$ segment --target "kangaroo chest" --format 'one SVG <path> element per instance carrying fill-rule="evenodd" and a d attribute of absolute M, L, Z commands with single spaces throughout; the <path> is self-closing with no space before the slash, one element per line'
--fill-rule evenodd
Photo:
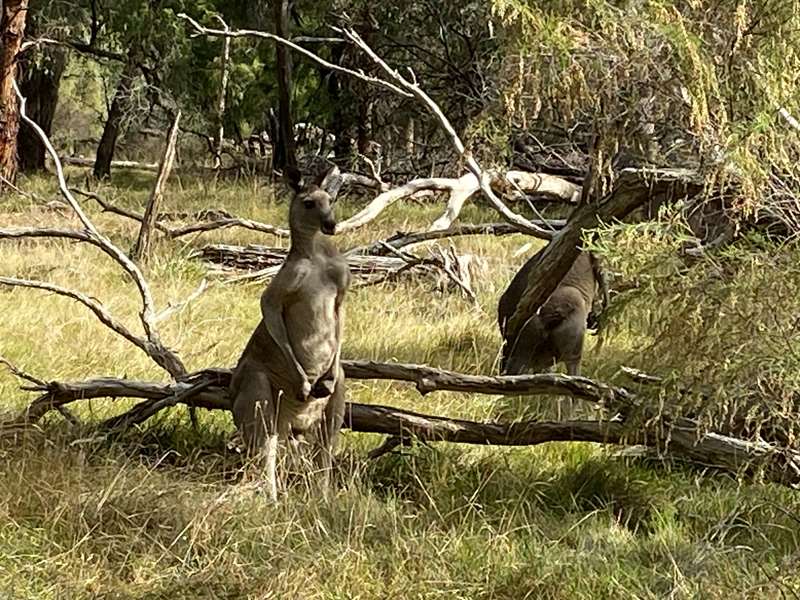
<path fill-rule="evenodd" d="M 330 257 L 316 257 L 311 259 L 310 267 L 299 288 L 286 305 L 284 317 L 291 347 L 312 382 L 331 367 L 340 344 L 337 305 L 337 299 L 347 282 L 342 274 L 340 262 Z"/>

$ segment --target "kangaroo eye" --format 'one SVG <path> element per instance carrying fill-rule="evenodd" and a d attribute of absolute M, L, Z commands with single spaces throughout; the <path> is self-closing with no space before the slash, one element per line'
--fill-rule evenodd
<path fill-rule="evenodd" d="M 310 200 L 307 200 L 303 202 L 303 204 L 306 209 L 310 209 L 314 208 L 315 204 L 314 201 Z"/>

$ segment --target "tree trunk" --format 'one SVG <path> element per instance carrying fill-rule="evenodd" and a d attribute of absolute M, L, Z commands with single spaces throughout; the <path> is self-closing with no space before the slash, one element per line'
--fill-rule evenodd
<path fill-rule="evenodd" d="M 273 140 L 273 169 L 281 170 L 288 165 L 296 166 L 296 161 L 293 124 L 291 108 L 292 82 L 292 66 L 291 57 L 285 46 L 278 44 L 276 48 L 276 60 L 279 102 L 278 127 L 278 138 Z M 289 39 L 289 19 L 288 0 L 274 0 L 274 18 L 276 35 L 285 39 Z"/>
<path fill-rule="evenodd" d="M 328 127 L 334 136 L 333 152 L 337 159 L 347 159 L 353 155 L 353 145 L 351 140 L 352 112 L 349 105 L 350 95 L 344 86 L 341 78 L 336 71 L 325 71 L 321 76 L 327 76 L 327 90 L 332 109 L 331 120 Z M 331 48 L 331 62 L 340 66 L 344 55 L 344 44 L 333 44 Z"/>
<path fill-rule="evenodd" d="M 181 113 L 178 109 L 167 137 L 167 142 L 163 153 L 158 172 L 145 212 L 143 216 L 138 238 L 133 250 L 131 258 L 138 263 L 147 260 L 150 250 L 150 240 L 155 227 L 164 188 L 170 174 L 175 157 Z"/>
<path fill-rule="evenodd" d="M 28 0 L 3 0 L 0 21 L 0 175 L 0 191 L 4 186 L 3 179 L 12 183 L 16 180 L 17 166 L 17 142 L 20 118 L 18 101 L 12 84 L 17 74 L 17 57 L 23 38 L 28 7 Z"/>
<path fill-rule="evenodd" d="M 51 137 L 52 125 L 59 95 L 60 81 L 66 66 L 67 56 L 63 49 L 50 47 L 43 50 L 40 60 L 34 61 L 33 56 L 26 53 L 26 60 L 21 63 L 20 89 L 26 100 L 26 113 Z M 22 124 L 17 144 L 19 159 L 19 169 L 24 172 L 31 172 L 45 169 L 46 147 L 29 126 Z M 32 23 L 28 23 L 27 29 L 29 36 L 33 36 Z"/>
<path fill-rule="evenodd" d="M 221 58 L 221 81 L 217 104 L 217 127 L 214 151 L 213 164 L 214 169 L 217 170 L 221 167 L 221 157 L 224 140 L 224 116 L 225 110 L 227 89 L 229 76 L 229 66 L 231 38 L 226 36 L 223 41 L 223 50 Z"/>
<path fill-rule="evenodd" d="M 124 113 L 129 105 L 131 91 L 137 68 L 136 61 L 131 57 L 126 64 L 118 84 L 108 115 L 100 142 L 98 146 L 94 168 L 94 176 L 99 179 L 109 178 L 111 173 L 111 165 Z"/>
<path fill-rule="evenodd" d="M 372 140 L 372 119 L 374 106 L 372 96 L 360 97 L 358 106 L 359 116 L 357 127 L 358 140 L 357 141 L 359 154 L 370 155 L 370 143 Z"/>

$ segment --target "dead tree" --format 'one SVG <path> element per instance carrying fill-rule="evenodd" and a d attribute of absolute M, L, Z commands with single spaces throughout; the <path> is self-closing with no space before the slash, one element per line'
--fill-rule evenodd
<path fill-rule="evenodd" d="M 223 37 L 223 48 L 221 58 L 221 79 L 219 93 L 217 103 L 217 128 L 214 149 L 213 166 L 217 171 L 221 166 L 221 157 L 224 140 L 224 118 L 229 72 L 230 51 L 231 37 Z"/>
<path fill-rule="evenodd" d="M 29 0 L 5 0 L 0 7 L 0 88 L 0 191 L 9 183 L 13 184 L 16 180 L 17 168 L 17 143 L 20 121 L 18 100 L 13 87 L 17 72 L 17 60 L 24 34 Z"/>
<path fill-rule="evenodd" d="M 179 110 L 175 116 L 167 137 L 167 141 L 161 161 L 159 170 L 144 213 L 137 241 L 132 252 L 132 258 L 138 262 L 146 259 L 149 253 L 150 241 L 155 226 L 163 191 L 169 177 L 175 157 L 181 112 Z"/>

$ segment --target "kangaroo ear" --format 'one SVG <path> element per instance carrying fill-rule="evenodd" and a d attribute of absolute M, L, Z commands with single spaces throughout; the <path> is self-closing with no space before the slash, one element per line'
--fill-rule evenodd
<path fill-rule="evenodd" d="M 294 165 L 287 165 L 284 169 L 284 177 L 294 192 L 298 193 L 302 190 L 303 186 L 302 176 L 299 170 Z"/>
<path fill-rule="evenodd" d="M 319 177 L 317 183 L 318 187 L 319 187 L 328 193 L 332 201 L 335 201 L 337 195 L 343 184 L 343 178 L 338 167 L 335 165 L 327 171 L 322 173 Z"/>

